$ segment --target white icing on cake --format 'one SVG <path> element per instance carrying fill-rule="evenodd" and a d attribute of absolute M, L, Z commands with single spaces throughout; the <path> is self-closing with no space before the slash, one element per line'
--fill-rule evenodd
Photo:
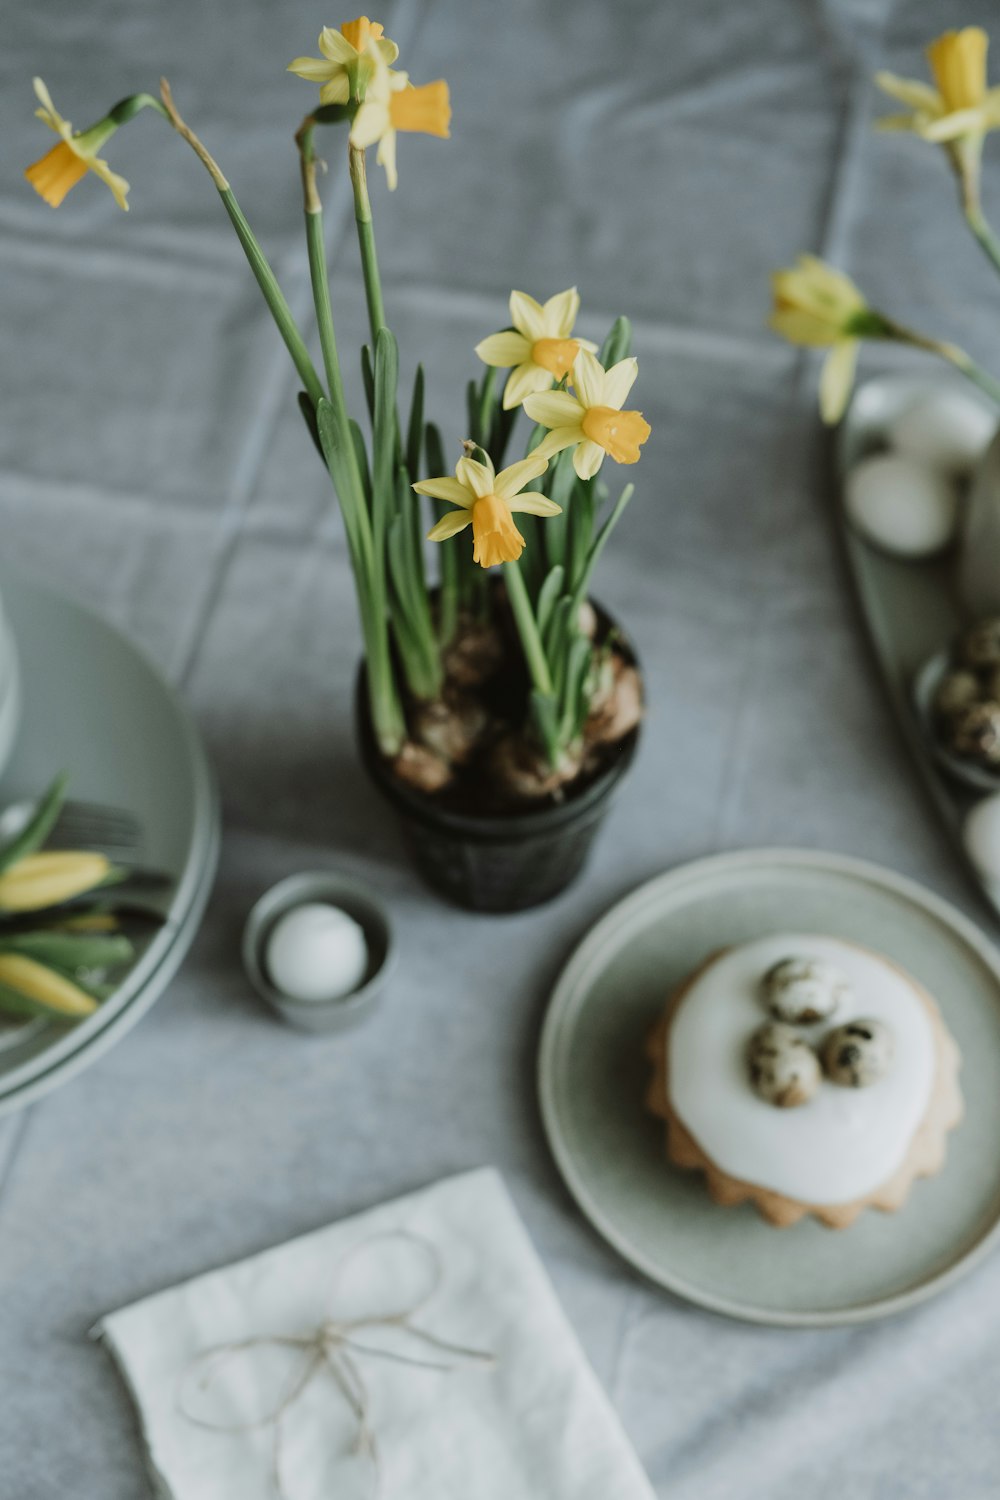
<path fill-rule="evenodd" d="M 818 1206 L 847 1203 L 869 1194 L 888 1180 L 899 1167 L 926 1112 L 933 1087 L 936 1065 L 934 1032 L 924 1004 L 910 980 L 878 955 L 833 938 L 795 933 L 769 936 L 731 949 L 715 959 L 690 988 L 673 1014 L 669 1035 L 668 1091 L 675 1112 L 706 1154 L 727 1175 Z M 836 965 L 851 981 L 855 994 L 835 1017 L 838 1024 L 866 1016 L 886 1021 L 895 1035 L 895 1057 L 888 1075 L 870 1088 L 848 1089 L 823 1080 L 815 1097 L 799 1109 L 781 1110 L 758 1098 L 749 1081 L 746 1056 L 748 1038 L 766 1015 L 760 992 L 761 977 L 777 960 L 791 955 L 820 958 Z M 828 1021 L 800 1028 L 803 1036 L 817 1047 L 831 1027 Z"/>

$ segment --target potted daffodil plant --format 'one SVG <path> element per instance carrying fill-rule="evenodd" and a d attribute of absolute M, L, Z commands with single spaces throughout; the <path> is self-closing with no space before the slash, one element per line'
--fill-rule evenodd
<path fill-rule="evenodd" d="M 116 131 L 146 109 L 163 118 L 197 155 L 214 184 L 300 379 L 300 409 L 339 502 L 355 581 L 363 650 L 357 697 L 358 739 L 369 774 L 399 812 L 420 867 L 434 885 L 465 905 L 496 910 L 532 905 L 553 895 L 578 873 L 611 793 L 630 761 L 644 704 L 637 660 L 624 632 L 590 597 L 595 565 L 633 495 L 631 483 L 609 495 L 605 463 L 635 465 L 651 429 L 628 401 L 637 373 L 627 320 L 619 317 L 599 347 L 576 331 L 581 301 L 573 287 L 541 301 L 518 290 L 509 295 L 509 323 L 476 345 L 480 373 L 467 384 L 465 415 L 446 437 L 425 418 L 425 372 L 420 364 L 405 398 L 379 271 L 367 174 L 369 148 L 395 190 L 399 135 L 449 136 L 451 109 L 445 82 L 416 85 L 396 66 L 399 51 L 377 22 L 361 17 L 320 34 L 317 55 L 297 57 L 288 70 L 318 89 L 318 98 L 295 133 L 303 190 L 305 238 L 321 357 L 318 369 L 268 261 L 220 165 L 179 113 L 166 79 L 158 93 L 129 95 L 87 130 L 77 131 L 58 113 L 42 81 L 35 79 L 39 117 L 60 139 L 25 175 L 42 198 L 53 207 L 87 174 L 97 176 L 127 210 L 129 187 L 100 154 Z M 336 333 L 324 244 L 319 150 L 345 146 L 370 336 L 360 353 L 359 403 L 352 408 Z"/>

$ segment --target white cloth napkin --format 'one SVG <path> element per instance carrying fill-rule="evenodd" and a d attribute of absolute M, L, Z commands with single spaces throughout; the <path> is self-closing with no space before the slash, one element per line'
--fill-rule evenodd
<path fill-rule="evenodd" d="M 273 1500 L 274 1426 L 254 1424 L 281 1383 L 293 1379 L 301 1351 L 259 1345 L 227 1356 L 204 1389 L 192 1362 L 208 1347 L 265 1335 L 312 1333 L 325 1319 L 387 1313 L 418 1297 L 434 1263 L 416 1242 L 372 1237 L 401 1229 L 437 1247 L 441 1273 L 438 1289 L 414 1321 L 444 1340 L 495 1355 L 494 1367 L 466 1362 L 444 1373 L 359 1353 L 379 1450 L 378 1468 L 352 1451 L 358 1423 L 330 1372 L 321 1370 L 282 1419 L 281 1476 L 288 1500 L 345 1500 L 377 1494 L 387 1500 L 653 1500 L 650 1486 L 564 1315 L 498 1173 L 480 1169 L 443 1182 L 134 1304 L 104 1320 L 94 1332 L 109 1344 L 136 1403 L 155 1483 L 169 1500 Z M 362 1341 L 422 1358 L 435 1356 L 397 1332 L 366 1330 Z M 205 1430 L 179 1409 L 179 1396 L 196 1417 L 249 1425 L 241 1432 Z"/>

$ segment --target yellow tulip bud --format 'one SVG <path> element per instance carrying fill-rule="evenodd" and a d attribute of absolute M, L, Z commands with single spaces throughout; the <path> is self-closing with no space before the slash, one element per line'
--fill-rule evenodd
<path fill-rule="evenodd" d="M 97 1007 L 98 1002 L 74 983 L 34 960 L 15 953 L 1 953 L 0 958 L 0 984 L 19 992 L 27 998 L 61 1015 L 77 1018 L 91 1014 Z"/>
<path fill-rule="evenodd" d="M 0 875 L 0 910 L 12 912 L 36 910 L 63 902 L 83 893 L 102 883 L 111 871 L 111 864 L 104 855 L 90 852 L 47 851 L 24 857 Z"/>

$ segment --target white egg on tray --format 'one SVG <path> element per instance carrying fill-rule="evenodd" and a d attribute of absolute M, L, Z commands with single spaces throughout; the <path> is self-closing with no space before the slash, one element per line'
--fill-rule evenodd
<path fill-rule="evenodd" d="M 983 878 L 994 884 L 1000 883 L 1000 792 L 983 798 L 974 805 L 966 817 L 963 830 L 963 841 L 969 857 Z"/>
<path fill-rule="evenodd" d="M 997 430 L 997 414 L 960 390 L 942 390 L 924 393 L 906 405 L 889 425 L 886 436 L 892 449 L 903 456 L 946 472 L 968 474 L 979 462 Z"/>
<path fill-rule="evenodd" d="M 931 556 L 945 548 L 954 537 L 958 516 L 958 496 L 955 484 L 948 476 L 910 458 L 891 453 L 880 453 L 861 460 L 848 474 L 844 494 L 845 509 L 851 525 L 872 544 L 894 556 L 915 559 Z"/>

